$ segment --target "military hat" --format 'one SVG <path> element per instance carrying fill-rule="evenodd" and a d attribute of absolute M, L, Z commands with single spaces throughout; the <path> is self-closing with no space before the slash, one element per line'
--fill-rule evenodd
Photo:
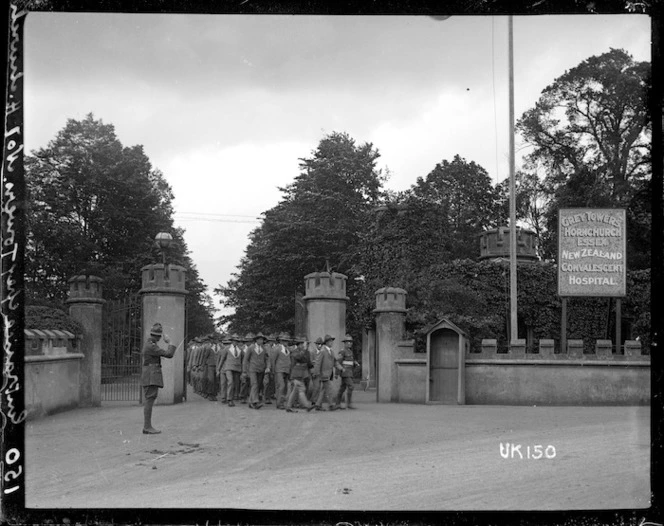
<path fill-rule="evenodd" d="M 296 343 L 307 343 L 308 340 L 304 337 L 300 336 L 297 336 L 292 340 Z"/>
<path fill-rule="evenodd" d="M 161 324 L 159 323 L 155 323 L 151 329 L 150 332 L 151 335 L 160 336 L 162 336 L 163 332 L 163 328 Z"/>
<path fill-rule="evenodd" d="M 315 344 L 320 345 L 322 345 L 324 342 L 322 338 L 320 337 L 319 337 L 315 340 Z"/>
<path fill-rule="evenodd" d="M 248 332 L 241 340 L 245 342 L 249 341 L 253 341 L 255 335 L 251 332 Z"/>
<path fill-rule="evenodd" d="M 263 333 L 259 331 L 253 338 L 254 341 L 262 338 L 263 339 L 265 340 L 266 338 L 266 336 L 262 334 Z"/>
<path fill-rule="evenodd" d="M 276 341 L 276 336 L 273 334 L 268 334 L 270 335 L 266 336 L 266 341 L 268 342 L 272 341 Z"/>
<path fill-rule="evenodd" d="M 238 333 L 232 333 L 229 339 L 232 341 L 241 341 L 241 338 L 236 334 Z"/>
<path fill-rule="evenodd" d="M 327 333 L 323 339 L 325 344 L 328 341 L 332 341 L 336 339 L 332 336 L 328 334 Z"/>
<path fill-rule="evenodd" d="M 277 340 L 284 341 L 291 341 L 291 339 L 290 334 L 286 332 L 282 332 L 277 336 Z"/>
<path fill-rule="evenodd" d="M 348 334 L 347 333 L 342 341 L 343 342 L 348 342 L 346 341 L 352 342 L 353 340 L 353 338 Z"/>

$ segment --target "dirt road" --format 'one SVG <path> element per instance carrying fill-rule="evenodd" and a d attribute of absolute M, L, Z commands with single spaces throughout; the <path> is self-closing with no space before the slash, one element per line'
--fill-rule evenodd
<path fill-rule="evenodd" d="M 155 407 L 153 422 L 164 433 L 150 437 L 142 434 L 142 408 L 135 404 L 118 404 L 57 414 L 26 424 L 26 506 L 30 508 L 137 508 L 146 507 L 323 510 L 522 510 L 646 508 L 649 504 L 650 428 L 648 407 L 549 407 L 437 406 L 375 403 L 375 392 L 357 392 L 357 411 L 284 413 L 268 405 L 257 411 L 240 405 L 232 409 L 190 394 L 187 404 Z"/>

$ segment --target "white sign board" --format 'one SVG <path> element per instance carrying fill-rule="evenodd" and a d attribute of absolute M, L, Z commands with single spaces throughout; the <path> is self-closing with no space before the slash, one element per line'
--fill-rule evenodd
<path fill-rule="evenodd" d="M 626 214 L 624 209 L 582 209 L 560 209 L 558 233 L 559 238 L 558 265 L 558 294 L 562 297 L 576 296 L 607 297 L 618 297 L 626 295 Z"/>

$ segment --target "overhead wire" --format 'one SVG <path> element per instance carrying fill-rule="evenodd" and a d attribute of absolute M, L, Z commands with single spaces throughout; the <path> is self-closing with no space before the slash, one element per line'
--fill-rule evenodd
<path fill-rule="evenodd" d="M 237 214 L 223 214 L 199 212 L 175 212 L 175 220 L 184 222 L 191 221 L 222 222 L 220 223 L 260 223 L 261 219 L 257 216 Z"/>

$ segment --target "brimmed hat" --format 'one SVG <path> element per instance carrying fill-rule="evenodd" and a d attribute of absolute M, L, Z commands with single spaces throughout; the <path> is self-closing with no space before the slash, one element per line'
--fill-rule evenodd
<path fill-rule="evenodd" d="M 161 324 L 159 323 L 155 323 L 151 329 L 150 332 L 151 335 L 160 336 L 162 336 L 163 332 L 163 328 Z"/>
<path fill-rule="evenodd" d="M 273 334 L 269 334 L 271 335 L 266 336 L 266 341 L 270 342 L 271 341 L 276 341 L 276 336 Z"/>
<path fill-rule="evenodd" d="M 277 336 L 277 340 L 284 341 L 291 341 L 291 338 L 288 332 L 282 332 Z"/>
<path fill-rule="evenodd" d="M 253 338 L 254 342 L 255 341 L 260 338 L 261 338 L 265 340 L 266 338 L 266 336 L 262 334 L 263 333 L 259 331 Z"/>
<path fill-rule="evenodd" d="M 353 340 L 353 338 L 348 334 L 347 333 L 342 341 L 343 342 L 348 342 L 346 341 L 352 342 Z"/>
<path fill-rule="evenodd" d="M 307 343 L 308 340 L 304 337 L 297 337 L 297 336 L 292 340 L 296 343 Z"/>
<path fill-rule="evenodd" d="M 323 340 L 324 340 L 324 343 L 328 341 L 334 340 L 336 339 L 332 336 L 328 334 L 326 334 Z"/>
<path fill-rule="evenodd" d="M 246 342 L 249 341 L 253 341 L 255 335 L 251 332 L 248 332 L 242 339 L 242 341 Z"/>
<path fill-rule="evenodd" d="M 241 341 L 241 338 L 236 334 L 238 333 L 234 333 L 230 335 L 229 339 L 232 341 Z"/>
<path fill-rule="evenodd" d="M 320 337 L 319 337 L 315 340 L 315 344 L 320 345 L 322 345 L 324 342 L 322 338 Z"/>

